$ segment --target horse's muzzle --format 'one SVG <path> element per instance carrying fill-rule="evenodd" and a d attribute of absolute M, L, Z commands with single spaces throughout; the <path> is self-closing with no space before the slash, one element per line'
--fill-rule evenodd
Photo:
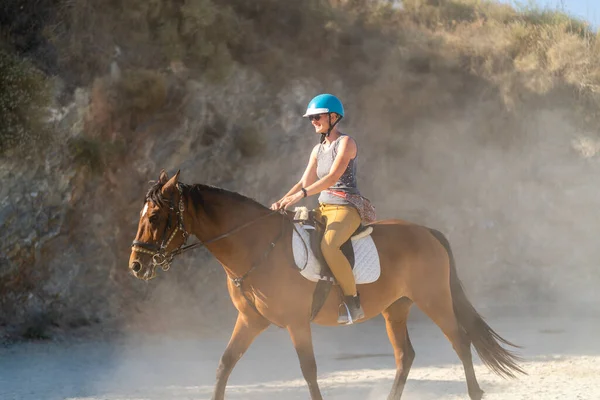
<path fill-rule="evenodd" d="M 140 262 L 136 260 L 131 262 L 129 266 L 130 273 L 136 278 L 141 280 L 148 281 L 156 277 L 155 267 L 153 266 L 146 268 Z"/>

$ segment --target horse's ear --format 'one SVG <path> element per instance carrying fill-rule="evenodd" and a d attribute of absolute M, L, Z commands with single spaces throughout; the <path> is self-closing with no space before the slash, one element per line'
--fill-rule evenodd
<path fill-rule="evenodd" d="M 162 185 L 166 184 L 168 180 L 168 176 L 165 170 L 163 169 L 162 169 L 159 176 L 159 180 L 158 180 L 161 185 Z"/>
<path fill-rule="evenodd" d="M 176 174 L 164 184 L 161 191 L 163 195 L 169 193 L 176 188 L 180 172 L 179 169 Z"/>

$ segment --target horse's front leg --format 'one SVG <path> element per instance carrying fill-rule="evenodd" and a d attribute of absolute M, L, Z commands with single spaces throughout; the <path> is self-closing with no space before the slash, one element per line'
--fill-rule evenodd
<path fill-rule="evenodd" d="M 240 312 L 237 319 L 232 335 L 225 351 L 221 358 L 217 371 L 217 379 L 212 400 L 224 400 L 225 390 L 229 376 L 237 362 L 242 356 L 256 337 L 271 324 L 261 316 L 257 315 L 246 315 Z"/>
<path fill-rule="evenodd" d="M 308 322 L 300 324 L 297 326 L 289 326 L 288 330 L 299 359 L 302 372 L 310 391 L 311 400 L 322 400 L 322 396 L 317 381 L 317 370 L 312 341 L 312 337 L 310 323 Z"/>

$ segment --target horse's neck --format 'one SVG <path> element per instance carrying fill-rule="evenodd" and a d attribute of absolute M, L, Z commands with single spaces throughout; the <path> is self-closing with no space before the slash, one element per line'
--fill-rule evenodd
<path fill-rule="evenodd" d="M 243 275 L 257 257 L 257 252 L 262 252 L 268 243 L 273 240 L 272 236 L 277 235 L 276 226 L 270 218 L 259 218 L 269 212 L 269 210 L 260 208 L 253 204 L 246 203 L 241 199 L 234 198 L 227 194 L 213 191 L 206 191 L 203 195 L 203 205 L 196 205 L 192 208 L 193 216 L 192 233 L 201 241 L 205 243 L 207 248 L 230 274 L 237 276 Z M 252 223 L 238 231 L 237 228 L 249 223 Z M 223 235 L 226 237 L 211 241 Z"/>

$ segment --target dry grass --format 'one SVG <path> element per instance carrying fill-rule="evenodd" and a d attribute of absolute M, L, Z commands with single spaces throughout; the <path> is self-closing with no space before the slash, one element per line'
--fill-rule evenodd
<path fill-rule="evenodd" d="M 459 69 L 475 78 L 480 78 L 497 90 L 507 111 L 513 112 L 534 98 L 549 102 L 561 100 L 573 111 L 575 119 L 595 130 L 600 116 L 598 112 L 600 83 L 600 51 L 598 36 L 587 24 L 560 11 L 538 8 L 531 5 L 517 10 L 508 5 L 486 0 L 404 0 L 404 10 L 396 11 L 403 17 L 397 29 L 404 41 L 405 54 L 414 59 L 420 53 L 431 67 L 432 62 L 439 68 L 435 71 Z M 398 64 L 405 60 L 404 56 L 399 58 Z M 553 96 L 554 91 L 560 95 Z"/>
<path fill-rule="evenodd" d="M 73 85 L 92 86 L 91 128 L 111 132 L 131 130 L 164 107 L 169 88 L 163 77 L 171 64 L 185 65 L 187 77 L 216 81 L 226 79 L 233 65 L 240 64 L 267 76 L 273 92 L 293 78 L 308 77 L 328 82 L 332 77 L 343 82 L 348 91 L 360 90 L 387 73 L 393 82 L 387 87 L 393 104 L 399 90 L 413 92 L 411 104 L 402 103 L 403 109 L 414 118 L 426 104 L 443 107 L 449 92 L 456 89 L 452 84 L 433 95 L 445 75 L 459 73 L 484 82 L 499 93 L 506 111 L 511 112 L 533 96 L 545 96 L 556 90 L 570 93 L 573 111 L 589 126 L 599 122 L 600 52 L 597 35 L 583 22 L 560 12 L 528 6 L 517 10 L 508 5 L 486 0 L 404 0 L 402 9 L 388 1 L 318 0 L 298 2 L 228 0 L 172 1 L 114 0 L 57 0 L 55 16 L 45 27 L 46 35 L 57 48 L 59 68 Z M 422 78 L 429 91 L 413 87 L 397 72 L 406 71 L 418 73 L 406 75 L 413 85 Z M 115 65 L 123 72 L 120 80 L 107 77 Z M 421 72 L 430 70 L 439 75 L 428 78 Z"/>

